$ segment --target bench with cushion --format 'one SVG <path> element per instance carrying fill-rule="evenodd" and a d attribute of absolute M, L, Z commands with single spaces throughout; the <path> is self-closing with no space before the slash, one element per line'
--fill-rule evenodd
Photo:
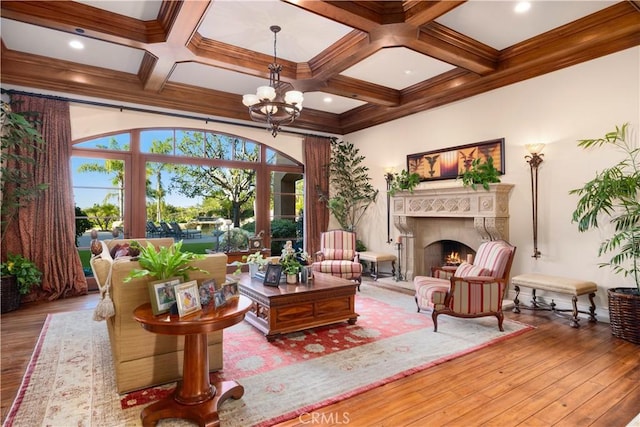
<path fill-rule="evenodd" d="M 392 254 L 385 253 L 381 253 L 369 251 L 359 252 L 359 257 L 361 261 L 366 261 L 370 263 L 371 267 L 370 266 L 371 276 L 376 282 L 380 274 L 379 269 L 379 263 L 384 262 L 391 262 L 391 277 L 395 276 L 395 268 L 396 256 Z"/>
<path fill-rule="evenodd" d="M 513 312 L 520 313 L 520 307 L 536 310 L 543 310 L 550 311 L 560 314 L 571 310 L 570 325 L 575 328 L 579 328 L 579 322 L 578 313 L 589 314 L 589 322 L 596 322 L 596 318 L 594 298 L 597 287 L 596 283 L 589 281 L 532 273 L 518 275 L 512 278 L 512 283 L 516 292 L 514 304 Z M 549 304 L 537 300 L 536 290 L 542 290 L 572 296 L 572 309 L 558 309 L 553 299 Z M 527 287 L 532 289 L 532 299 L 531 306 L 524 306 L 520 304 L 519 297 L 520 287 Z M 587 294 L 589 298 L 590 304 L 589 311 L 582 311 L 577 309 L 577 302 L 578 296 Z"/>

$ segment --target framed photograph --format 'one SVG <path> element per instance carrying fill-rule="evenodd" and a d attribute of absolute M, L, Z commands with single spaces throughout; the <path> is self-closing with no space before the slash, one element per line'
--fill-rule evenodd
<path fill-rule="evenodd" d="M 201 309 L 201 305 L 199 297 L 199 291 L 197 281 L 193 280 L 176 286 L 175 291 L 178 313 L 180 317 L 182 317 L 193 313 Z"/>
<path fill-rule="evenodd" d="M 280 278 L 282 271 L 282 266 L 278 264 L 268 264 L 267 267 L 263 284 L 269 286 L 279 286 L 280 282 Z"/>
<path fill-rule="evenodd" d="M 199 292 L 200 302 L 202 306 L 206 306 L 212 302 L 214 294 L 216 290 L 216 284 L 215 279 L 209 279 L 203 281 L 199 286 Z"/>
<path fill-rule="evenodd" d="M 214 297 L 213 295 L 214 303 L 216 309 L 226 304 L 226 301 L 223 289 L 219 289 L 214 292 Z"/>
<path fill-rule="evenodd" d="M 228 282 L 224 283 L 221 289 L 224 295 L 226 301 L 230 300 L 234 298 L 237 298 L 239 295 L 238 283 L 234 281 L 235 282 Z"/>
<path fill-rule="evenodd" d="M 484 164 L 490 156 L 493 160 L 493 165 L 500 171 L 500 175 L 505 173 L 505 159 L 504 150 L 505 142 L 504 138 L 500 138 L 481 142 L 409 155 L 407 157 L 407 171 L 410 173 L 417 173 L 423 181 L 450 179 L 454 179 L 461 175 L 470 168 L 473 161 L 479 158 Z"/>
<path fill-rule="evenodd" d="M 151 282 L 148 286 L 153 314 L 158 315 L 170 311 L 172 305 L 176 303 L 175 289 L 174 288 L 181 283 L 181 279 L 177 277 Z"/>

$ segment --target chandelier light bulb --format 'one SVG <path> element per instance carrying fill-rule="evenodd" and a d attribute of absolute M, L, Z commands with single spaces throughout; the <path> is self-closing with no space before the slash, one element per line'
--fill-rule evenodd
<path fill-rule="evenodd" d="M 257 90 L 257 97 L 261 100 L 265 100 L 273 101 L 276 96 L 276 92 L 274 88 L 270 86 L 260 86 Z"/>
<path fill-rule="evenodd" d="M 302 92 L 294 90 L 286 92 L 285 97 L 285 102 L 289 104 L 301 104 L 303 100 L 303 96 Z"/>
<path fill-rule="evenodd" d="M 245 94 L 247 95 L 243 95 L 243 104 L 247 107 L 249 107 L 256 104 L 260 102 L 260 100 L 257 95 L 251 94 Z"/>

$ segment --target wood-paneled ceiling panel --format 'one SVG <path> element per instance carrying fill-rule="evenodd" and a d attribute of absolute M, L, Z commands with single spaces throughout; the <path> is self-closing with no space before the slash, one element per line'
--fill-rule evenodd
<path fill-rule="evenodd" d="M 307 94 L 301 116 L 292 128 L 343 135 L 628 48 L 640 45 L 640 7 L 638 1 L 570 1 L 532 2 L 528 13 L 515 12 L 516 1 L 484 2 L 446 1 L 328 1 L 306 0 L 272 1 L 171 1 L 141 0 L 110 2 L 85 0 L 81 1 L 1 1 L 2 89 L 28 88 L 99 100 L 173 109 L 199 116 L 248 122 L 248 114 L 241 101 L 243 93 L 253 92 L 258 83 L 268 78 L 267 65 L 272 61 L 274 45 L 270 25 L 282 26 L 277 42 L 277 60 L 283 66 L 282 77 Z M 67 44 L 74 39 L 83 42 L 84 50 L 72 50 Z"/>

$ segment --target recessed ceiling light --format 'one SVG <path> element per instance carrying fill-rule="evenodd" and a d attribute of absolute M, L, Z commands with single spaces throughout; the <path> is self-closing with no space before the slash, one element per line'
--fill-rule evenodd
<path fill-rule="evenodd" d="M 407 70 L 404 71 L 405 76 L 406 75 L 410 75 L 412 74 L 412 70 L 407 69 Z"/>
<path fill-rule="evenodd" d="M 75 49 L 83 49 L 84 47 L 84 45 L 81 41 L 77 40 L 73 40 L 69 42 L 69 46 Z"/>
<path fill-rule="evenodd" d="M 330 97 L 326 97 L 322 100 L 326 103 L 331 103 L 333 99 Z"/>
<path fill-rule="evenodd" d="M 523 13 L 527 12 L 530 8 L 531 7 L 531 3 L 527 1 L 521 1 L 517 3 L 514 9 L 515 12 L 518 13 Z"/>

